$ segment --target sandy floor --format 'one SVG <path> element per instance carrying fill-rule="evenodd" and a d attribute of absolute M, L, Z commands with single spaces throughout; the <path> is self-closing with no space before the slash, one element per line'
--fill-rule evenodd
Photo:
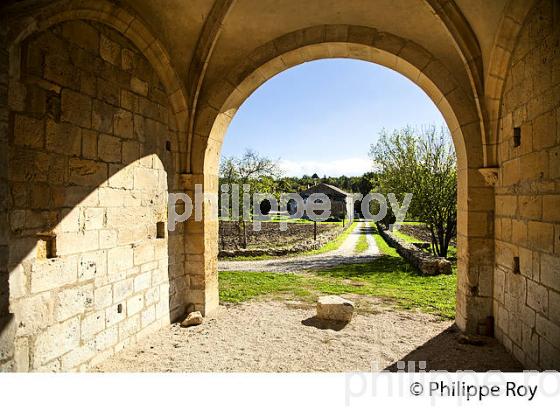
<path fill-rule="evenodd" d="M 297 256 L 293 256 L 261 260 L 245 260 L 241 261 L 229 260 L 222 260 L 218 262 L 218 271 L 255 271 L 278 272 L 288 272 L 295 273 L 312 269 L 316 270 L 343 264 L 362 263 L 366 263 L 379 256 L 380 254 L 373 236 L 370 229 L 363 222 L 359 222 L 353 232 L 351 232 L 339 248 L 333 251 L 315 255 Z M 364 253 L 356 254 L 354 250 L 361 233 L 367 233 L 368 244 L 368 248 Z"/>
<path fill-rule="evenodd" d="M 351 323 L 342 328 L 325 328 L 314 319 L 315 308 L 290 302 L 272 301 L 261 301 L 232 306 L 221 306 L 215 317 L 196 327 L 184 328 L 174 325 L 160 331 L 115 355 L 94 370 L 106 372 L 210 372 L 328 372 L 367 371 L 373 369 L 395 368 L 398 360 L 427 360 L 427 369 L 520 370 L 519 364 L 513 360 L 498 343 L 489 338 L 482 347 L 459 343 L 459 335 L 450 321 L 443 322 L 428 314 L 395 311 L 379 300 L 377 314 L 358 313 Z"/>

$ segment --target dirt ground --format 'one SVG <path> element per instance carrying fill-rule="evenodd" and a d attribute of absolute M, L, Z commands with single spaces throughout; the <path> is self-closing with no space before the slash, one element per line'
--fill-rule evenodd
<path fill-rule="evenodd" d="M 395 310 L 381 301 L 370 301 L 378 308 L 372 313 L 359 312 L 347 326 L 326 326 L 314 319 L 315 307 L 287 301 L 257 301 L 230 306 L 221 306 L 215 316 L 197 327 L 181 328 L 176 324 L 157 332 L 120 352 L 92 370 L 104 372 L 343 372 L 397 369 L 397 361 L 426 361 L 426 369 L 451 370 L 466 369 L 480 371 L 492 370 L 519 371 L 521 366 L 493 339 L 485 339 L 482 346 L 460 343 L 460 335 L 451 321 L 442 321 L 432 315 Z"/>

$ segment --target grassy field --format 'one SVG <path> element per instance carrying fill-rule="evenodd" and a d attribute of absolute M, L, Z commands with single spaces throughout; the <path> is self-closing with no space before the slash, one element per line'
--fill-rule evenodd
<path fill-rule="evenodd" d="M 402 309 L 417 309 L 421 311 L 434 314 L 444 319 L 453 319 L 455 314 L 456 274 L 430 277 L 420 275 L 390 247 L 383 240 L 377 233 L 374 226 L 374 236 L 377 244 L 383 255 L 370 263 L 345 265 L 310 273 L 305 275 L 264 272 L 220 272 L 220 299 L 224 302 L 237 303 L 260 297 L 276 299 L 293 299 L 313 303 L 319 295 L 332 294 L 350 294 L 372 296 L 384 299 Z"/>

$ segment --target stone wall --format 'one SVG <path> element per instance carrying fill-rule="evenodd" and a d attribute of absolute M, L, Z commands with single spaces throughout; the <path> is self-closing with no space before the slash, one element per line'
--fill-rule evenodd
<path fill-rule="evenodd" d="M 558 193 L 560 188 L 560 9 L 554 0 L 541 0 L 532 11 L 525 22 L 512 57 L 502 103 L 501 130 L 499 142 L 499 180 L 496 186 L 496 215 L 495 220 L 496 242 L 496 266 L 494 274 L 494 308 L 496 336 L 510 352 L 528 368 L 543 369 L 560 369 L 560 197 Z M 520 131 L 520 144 L 516 143 L 514 135 Z"/>
<path fill-rule="evenodd" d="M 424 275 L 431 276 L 443 274 L 451 274 L 452 272 L 451 262 L 442 257 L 437 257 L 427 253 L 416 246 L 414 244 L 408 243 L 394 235 L 390 231 L 385 229 L 381 224 L 377 223 L 377 228 L 380 234 L 387 243 L 390 246 L 396 249 L 398 253 L 420 272 Z"/>
<path fill-rule="evenodd" d="M 16 370 L 83 370 L 170 321 L 170 315 L 180 315 L 185 285 L 182 229 L 158 235 L 157 223 L 166 225 L 168 188 L 175 188 L 177 156 L 177 134 L 166 94 L 154 70 L 134 45 L 116 31 L 98 23 L 75 20 L 56 25 L 27 39 L 22 47 L 20 77 L 10 78 L 9 155 L 10 168 L 9 181 L 9 301 L 15 327 L 15 360 L 11 366 Z"/>
<path fill-rule="evenodd" d="M 9 311 L 9 296 L 8 251 L 9 244 L 8 211 L 8 153 L 7 149 L 0 149 L 0 371 L 5 370 L 12 370 L 14 365 L 13 362 L 15 327 L 13 316 Z M 9 116 L 8 103 L 8 70 L 9 60 L 7 51 L 0 47 L 0 145 L 7 148 L 8 142 L 8 120 Z M 5 44 L 5 36 L 4 29 L 0 29 L 0 43 Z"/>

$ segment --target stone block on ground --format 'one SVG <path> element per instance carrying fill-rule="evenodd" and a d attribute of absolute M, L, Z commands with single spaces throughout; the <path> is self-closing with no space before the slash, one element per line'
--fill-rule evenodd
<path fill-rule="evenodd" d="M 195 311 L 190 313 L 189 313 L 187 317 L 181 324 L 182 327 L 186 327 L 199 325 L 203 323 L 203 319 L 202 315 L 199 311 Z"/>
<path fill-rule="evenodd" d="M 317 306 L 317 319 L 349 322 L 351 321 L 354 309 L 354 303 L 339 296 L 329 295 L 331 296 L 322 296 L 318 299 Z"/>

